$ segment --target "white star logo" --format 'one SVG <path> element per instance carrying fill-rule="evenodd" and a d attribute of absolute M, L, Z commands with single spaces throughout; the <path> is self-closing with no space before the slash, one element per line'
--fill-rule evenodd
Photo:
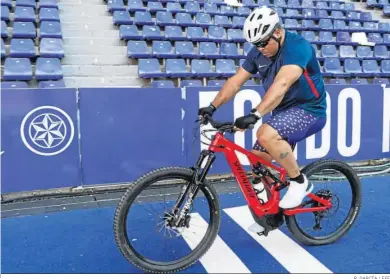
<path fill-rule="evenodd" d="M 48 113 L 36 117 L 31 123 L 30 126 L 30 136 L 34 143 L 43 148 L 51 148 L 57 146 L 62 143 L 66 135 L 66 127 L 63 122 L 58 116 Z M 42 118 L 43 115 L 43 118 L 41 122 L 34 122 L 38 118 Z M 31 130 L 35 130 L 34 134 Z"/>

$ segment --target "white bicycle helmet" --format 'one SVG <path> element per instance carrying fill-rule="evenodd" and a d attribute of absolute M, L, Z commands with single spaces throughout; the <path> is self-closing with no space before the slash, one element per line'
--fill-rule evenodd
<path fill-rule="evenodd" d="M 256 43 L 261 41 L 265 39 L 271 35 L 274 31 L 276 26 L 279 25 L 279 17 L 277 12 L 265 6 L 255 9 L 246 19 L 244 25 L 243 31 L 245 39 L 250 43 Z"/>

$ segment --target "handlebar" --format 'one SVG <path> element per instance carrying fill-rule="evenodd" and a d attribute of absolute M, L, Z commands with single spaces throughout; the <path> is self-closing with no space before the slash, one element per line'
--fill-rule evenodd
<path fill-rule="evenodd" d="M 202 118 L 203 119 L 197 120 L 201 122 L 201 124 L 205 125 L 209 122 L 213 128 L 214 128 L 221 132 L 225 132 L 234 133 L 237 131 L 234 127 L 234 122 L 218 122 L 208 115 L 206 115 Z M 251 124 L 248 128 L 251 129 L 255 128 L 253 127 L 255 126 Z"/>

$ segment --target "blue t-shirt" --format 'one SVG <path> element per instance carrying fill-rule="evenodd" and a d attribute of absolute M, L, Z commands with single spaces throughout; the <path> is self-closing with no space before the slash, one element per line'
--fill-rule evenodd
<path fill-rule="evenodd" d="M 324 117 L 326 116 L 326 95 L 324 83 L 315 51 L 309 42 L 299 35 L 286 30 L 284 42 L 276 57 L 272 59 L 263 56 L 254 46 L 249 52 L 242 66 L 248 72 L 254 74 L 258 72 L 263 81 L 264 89 L 267 91 L 272 84 L 277 74 L 282 66 L 294 64 L 300 66 L 304 71 L 297 81 L 291 85 L 280 104 L 274 109 L 273 114 L 292 107 L 297 106 L 314 115 Z"/>

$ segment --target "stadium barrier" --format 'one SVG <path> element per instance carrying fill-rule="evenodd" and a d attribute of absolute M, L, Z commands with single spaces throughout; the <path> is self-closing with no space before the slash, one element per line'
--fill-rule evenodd
<path fill-rule="evenodd" d="M 219 87 L 189 87 L 185 88 L 95 88 L 65 89 L 1 89 L 1 149 L 2 193 L 15 193 L 27 191 L 131 182 L 145 172 L 159 167 L 175 165 L 190 166 L 194 164 L 201 149 L 208 147 L 200 142 L 200 132 L 199 123 L 195 123 L 198 108 L 209 104 L 218 92 Z M 327 85 L 328 113 L 328 122 L 321 132 L 299 143 L 295 152 L 299 165 L 304 165 L 320 158 L 334 158 L 352 162 L 390 157 L 390 89 L 382 85 Z M 263 86 L 248 86 L 242 88 L 232 101 L 220 108 L 215 114 L 215 119 L 222 121 L 230 121 L 249 112 L 251 108 L 259 103 L 264 94 Z M 250 150 L 255 139 L 256 129 L 227 136 L 238 144 Z M 210 174 L 219 174 L 231 172 L 219 153 Z M 241 161 L 249 170 L 247 161 L 238 154 Z M 268 115 L 256 124 L 255 129 L 270 116 Z M 209 141 L 203 138 L 204 143 Z"/>

